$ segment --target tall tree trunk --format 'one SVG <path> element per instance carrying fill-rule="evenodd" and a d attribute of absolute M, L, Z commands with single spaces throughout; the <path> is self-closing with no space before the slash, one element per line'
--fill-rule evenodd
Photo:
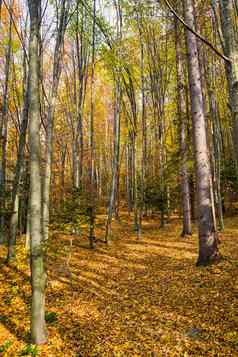
<path fill-rule="evenodd" d="M 53 75 L 53 79 L 51 91 L 49 100 L 49 104 L 47 120 L 46 139 L 45 166 L 45 170 L 43 180 L 43 212 L 42 227 L 44 240 L 47 241 L 49 233 L 49 217 L 50 195 L 51 170 L 52 162 L 53 133 L 54 121 L 54 115 L 56 103 L 58 88 L 61 72 L 62 59 L 63 55 L 64 37 L 66 29 L 68 16 L 69 6 L 66 0 L 61 0 L 61 9 L 59 23 L 58 25 L 56 42 L 54 52 Z"/>
<path fill-rule="evenodd" d="M 89 56 L 90 52 L 89 49 L 89 45 L 85 37 L 86 25 L 87 19 L 84 6 L 80 11 L 80 7 L 78 3 L 77 10 L 77 29 L 75 42 L 76 42 L 77 71 L 78 77 L 78 86 L 76 99 L 77 115 L 77 124 L 75 134 L 75 145 L 77 149 L 77 175 L 78 180 L 76 187 L 80 187 L 82 189 L 83 170 L 84 148 L 83 123 L 83 118 L 85 99 L 88 77 L 88 68 Z M 79 17 L 81 14 L 81 22 L 79 22 Z"/>
<path fill-rule="evenodd" d="M 186 39 L 188 58 L 188 65 L 191 109 L 192 115 L 193 132 L 194 154 L 195 160 L 197 193 L 198 213 L 199 248 L 199 256 L 197 261 L 197 265 L 206 265 L 217 260 L 219 256 L 218 247 L 218 239 L 215 231 L 212 208 L 211 185 L 211 174 L 206 131 L 205 115 L 203 105 L 200 70 L 199 65 L 197 43 L 195 35 L 187 29 L 186 31 Z M 184 13 L 187 24 L 194 29 L 194 23 L 193 0 L 183 0 L 184 9 Z"/>
<path fill-rule="evenodd" d="M 10 235 L 8 245 L 8 252 L 7 261 L 10 262 L 15 257 L 16 235 L 18 220 L 19 187 L 20 185 L 22 166 L 23 166 L 24 154 L 26 139 L 26 135 L 28 123 L 28 116 L 29 100 L 28 96 L 29 86 L 29 81 L 26 77 L 24 82 L 27 82 L 27 85 L 24 85 L 24 105 L 22 113 L 22 121 L 21 123 L 20 134 L 18 152 L 17 161 L 15 169 L 14 182 L 13 180 L 12 203 L 12 209 L 13 211 L 11 215 L 10 228 Z"/>
<path fill-rule="evenodd" d="M 225 55 L 231 59 L 230 63 L 226 62 L 226 73 L 228 82 L 229 92 L 230 105 L 232 114 L 233 124 L 233 137 L 234 145 L 236 156 L 236 161 L 238 161 L 238 35 L 236 30 L 235 25 L 236 18 L 233 5 L 233 0 L 219 0 L 220 8 L 221 20 L 221 24 L 224 41 L 224 47 Z"/>
<path fill-rule="evenodd" d="M 182 199 L 183 217 L 183 228 L 181 236 L 191 235 L 192 231 L 191 220 L 191 209 L 190 196 L 189 179 L 187 165 L 187 134 L 186 136 L 187 128 L 186 105 L 186 93 L 184 89 L 185 86 L 183 78 L 183 71 L 181 51 L 182 49 L 180 34 L 177 21 L 175 18 L 175 30 L 176 52 L 177 78 L 177 114 L 179 123 L 180 133 L 180 141 L 181 163 L 181 182 Z"/>
<path fill-rule="evenodd" d="M 140 49 L 141 65 L 140 69 L 141 71 L 141 81 L 142 111 L 141 121 L 142 125 L 142 149 L 141 168 L 141 172 L 142 170 L 141 177 L 141 211 L 140 213 L 141 217 L 141 221 L 145 210 L 145 192 L 146 186 L 147 164 L 147 126 L 146 113 L 145 92 L 145 85 L 144 54 L 144 46 L 141 38 L 141 51 Z"/>
<path fill-rule="evenodd" d="M 142 220 L 145 209 L 145 185 L 147 169 L 147 127 L 145 97 L 145 74 L 144 43 L 142 29 L 143 28 L 142 23 L 142 15 L 138 13 L 140 10 L 138 9 L 137 16 L 137 22 L 139 30 L 140 54 L 140 70 L 141 92 L 141 133 L 142 137 L 141 154 L 141 181 L 140 186 L 139 209 L 139 232 L 141 233 L 142 224 Z"/>
<path fill-rule="evenodd" d="M 134 226 L 137 233 L 137 238 L 139 239 L 141 235 L 141 195 L 139 192 L 139 171 L 137 166 L 139 162 L 138 157 L 139 150 L 137 150 L 137 139 L 138 141 L 137 128 L 138 125 L 137 120 L 137 114 L 136 95 L 132 77 L 129 69 L 127 69 L 128 83 L 123 76 L 123 80 L 124 84 L 130 104 L 131 110 L 131 116 L 130 125 L 128 128 L 129 133 L 128 134 L 128 139 L 130 143 L 131 149 L 132 161 L 131 159 L 132 171 L 132 186 L 133 190 L 134 216 Z M 128 120 L 127 123 L 128 125 Z"/>
<path fill-rule="evenodd" d="M 130 144 L 128 141 L 126 144 L 126 184 L 127 202 L 128 213 L 130 217 L 130 215 L 132 211 L 132 197 L 131 178 L 131 151 Z"/>
<path fill-rule="evenodd" d="M 212 119 L 212 124 L 211 122 L 212 127 L 213 149 L 213 167 L 214 175 L 213 173 L 214 189 L 214 194 L 215 198 L 216 208 L 218 214 L 220 230 L 224 230 L 224 224 L 222 204 L 221 185 L 221 134 L 220 121 L 218 107 L 216 100 L 215 95 L 212 89 L 209 90 L 210 115 Z"/>
<path fill-rule="evenodd" d="M 92 43 L 92 55 L 91 82 L 90 105 L 90 131 L 89 135 L 90 139 L 90 217 L 89 236 L 89 240 L 90 248 L 93 249 L 94 247 L 94 242 L 95 236 L 94 238 L 95 218 L 96 204 L 95 197 L 96 193 L 95 180 L 95 153 L 94 122 L 95 100 L 95 63 L 96 27 L 96 0 L 93 0 L 93 20 Z"/>
<path fill-rule="evenodd" d="M 37 0 L 28 0 L 28 4 L 30 16 L 30 31 L 29 54 L 29 132 L 30 154 L 30 224 L 31 246 L 31 273 L 32 295 L 31 326 L 31 330 L 32 342 L 36 344 L 44 344 L 47 340 L 47 336 L 45 318 L 45 298 L 46 276 L 44 257 L 44 249 L 41 220 L 42 205 L 41 174 L 40 170 L 41 164 L 40 131 L 40 104 L 39 81 L 39 70 L 40 62 L 39 53 L 40 33 L 39 29 L 40 25 L 40 15 L 41 1 Z"/>
<path fill-rule="evenodd" d="M 112 176 L 112 180 L 110 196 L 108 208 L 108 215 L 106 225 L 105 242 L 110 245 L 111 235 L 111 227 L 113 212 L 115 208 L 115 203 L 117 184 L 117 179 L 119 166 L 120 148 L 120 117 L 121 95 L 121 89 L 120 78 L 116 77 L 115 100 L 114 126 L 114 150 L 113 159 Z"/>
<path fill-rule="evenodd" d="M 64 144 L 62 148 L 61 155 L 61 159 L 60 182 L 60 207 L 62 208 L 64 204 L 65 186 L 65 171 L 67 151 L 67 144 Z"/>
<path fill-rule="evenodd" d="M 11 62 L 12 46 L 12 9 L 13 3 L 12 0 L 9 9 L 10 13 L 9 14 L 9 24 L 8 39 L 8 43 L 6 48 L 5 67 L 5 76 L 4 85 L 3 98 L 2 109 L 0 115 L 0 242 L 6 239 L 3 237 L 4 227 L 4 215 L 6 194 L 5 189 L 6 191 L 6 160 L 7 148 L 8 126 L 8 108 L 9 86 L 9 82 Z"/>
<path fill-rule="evenodd" d="M 165 174 L 165 157 L 164 136 L 164 120 L 163 116 L 160 116 L 160 122 L 158 125 L 158 136 L 160 145 L 159 146 L 159 171 L 160 191 L 160 228 L 163 228 L 165 225 L 165 209 L 167 204 L 166 199 L 166 195 Z"/>
<path fill-rule="evenodd" d="M 118 186 L 118 179 L 120 152 L 120 125 L 122 92 L 121 79 L 121 65 L 120 61 L 118 62 L 114 73 L 115 89 L 115 98 L 114 121 L 114 149 L 113 156 L 112 175 L 112 179 L 110 196 L 108 208 L 108 215 L 106 224 L 105 241 L 108 244 L 110 244 L 111 236 L 111 229 L 113 210 L 115 214 L 115 205 L 116 197 Z M 120 60 L 121 53 L 121 49 L 120 48 L 122 36 L 122 11 L 120 1 L 114 0 L 114 4 L 117 15 L 117 38 L 119 42 L 119 46 L 117 50 L 117 55 Z"/>

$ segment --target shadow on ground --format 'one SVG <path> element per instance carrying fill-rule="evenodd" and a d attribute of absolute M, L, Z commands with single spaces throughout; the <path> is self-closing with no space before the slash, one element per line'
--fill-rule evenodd
<path fill-rule="evenodd" d="M 48 260 L 49 282 L 47 294 L 47 310 L 56 314 L 57 320 L 48 324 L 49 332 L 49 344 L 41 349 L 41 356 L 180 356 L 188 355 L 193 356 L 234 356 L 237 350 L 237 319 L 236 315 L 237 299 L 237 250 L 234 249 L 237 243 L 237 231 L 231 230 L 223 239 L 223 249 L 226 256 L 230 258 L 213 267 L 199 269 L 195 267 L 197 248 L 196 238 L 183 239 L 179 236 L 180 228 L 176 221 L 161 231 L 157 229 L 156 222 L 152 221 L 145 224 L 143 239 L 139 242 L 128 224 L 116 224 L 114 230 L 115 234 L 112 246 L 108 247 L 100 243 L 94 251 L 85 248 L 88 244 L 86 237 L 73 236 L 72 247 L 70 243 L 71 236 L 59 234 L 52 237 Z M 28 343 L 30 294 L 29 272 L 26 262 L 23 256 L 18 263 L 11 267 L 1 267 L 0 275 L 2 283 L 1 296 L 0 322 L 9 333 L 10 338 L 15 339 L 15 348 L 21 348 L 21 343 Z M 98 229 L 97 236 L 103 238 L 103 229 Z M 188 331 L 198 331 L 194 336 Z"/>

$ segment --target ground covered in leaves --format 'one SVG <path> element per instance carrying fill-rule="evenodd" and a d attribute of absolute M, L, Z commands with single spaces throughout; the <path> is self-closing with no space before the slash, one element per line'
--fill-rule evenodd
<path fill-rule="evenodd" d="M 113 229 L 114 235 L 113 244 L 108 247 L 98 241 L 96 251 L 89 250 L 86 236 L 67 235 L 56 231 L 52 234 L 50 243 L 48 265 L 47 311 L 46 316 L 49 334 L 49 344 L 37 349 L 29 343 L 30 286 L 28 262 L 24 249 L 23 238 L 18 244 L 18 258 L 16 263 L 8 267 L 4 265 L 5 248 L 0 246 L 0 356 L 17 356 L 26 355 L 51 357 L 64 356 L 68 357 L 107 356 L 238 356 L 238 291 L 237 287 L 238 265 L 238 218 L 228 219 L 226 223 L 226 230 L 222 237 L 221 251 L 225 259 L 217 265 L 205 268 L 196 268 L 197 246 L 196 234 L 191 238 L 184 239 L 180 237 L 180 223 L 175 220 L 159 231 L 157 219 L 145 221 L 142 240 L 137 242 L 132 223 L 125 216 L 120 223 L 114 223 Z M 103 238 L 103 216 L 98 221 L 97 237 Z"/>

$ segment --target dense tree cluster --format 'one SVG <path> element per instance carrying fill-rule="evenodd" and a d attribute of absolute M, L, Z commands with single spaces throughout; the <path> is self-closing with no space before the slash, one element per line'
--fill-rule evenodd
<path fill-rule="evenodd" d="M 95 228 L 97 213 L 106 213 L 105 226 L 105 244 L 110 244 L 113 236 L 112 223 L 113 217 L 119 221 L 122 210 L 133 216 L 137 239 L 143 239 L 143 221 L 146 216 L 158 214 L 158 231 L 174 216 L 183 217 L 180 234 L 188 239 L 192 232 L 192 220 L 196 221 L 198 228 L 199 253 L 197 265 L 207 265 L 219 261 L 219 231 L 224 229 L 223 215 L 225 211 L 233 213 L 236 207 L 238 182 L 238 63 L 237 0 L 182 0 L 145 1 L 127 0 L 99 1 L 93 0 L 28 1 L 4 0 L 0 2 L 0 68 L 1 84 L 0 111 L 0 242 L 7 245 L 6 263 L 14 261 L 16 253 L 16 239 L 24 234 L 30 254 L 32 295 L 31 330 L 32 342 L 43 345 L 47 340 L 45 316 L 46 260 L 50 230 L 70 228 L 72 233 L 79 232 L 82 224 L 88 224 L 90 249 L 96 247 Z"/>

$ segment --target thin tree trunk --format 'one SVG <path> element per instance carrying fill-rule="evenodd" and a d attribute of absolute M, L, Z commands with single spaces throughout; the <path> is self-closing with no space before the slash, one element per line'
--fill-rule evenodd
<path fill-rule="evenodd" d="M 13 184 L 12 199 L 12 209 L 13 211 L 11 216 L 10 227 L 10 235 L 8 245 L 8 252 L 7 261 L 9 262 L 15 258 L 16 250 L 15 252 L 16 240 L 16 234 L 18 222 L 18 217 L 19 189 L 21 177 L 22 165 L 23 167 L 24 154 L 26 139 L 26 135 L 28 123 L 28 114 L 29 100 L 28 96 L 29 86 L 29 81 L 27 78 L 26 69 L 25 72 L 25 76 L 23 88 L 24 92 L 24 105 L 22 113 L 22 119 L 20 131 L 20 135 L 18 153 Z"/>
<path fill-rule="evenodd" d="M 140 50 L 140 70 L 141 92 L 141 132 L 142 137 L 141 158 L 141 179 L 140 186 L 139 209 L 139 235 L 141 234 L 142 224 L 143 215 L 145 210 L 145 185 L 147 170 L 147 127 L 145 97 L 145 69 L 144 48 L 144 44 L 142 30 L 143 26 L 142 25 L 142 17 L 137 12 L 137 22 L 139 30 Z"/>
<path fill-rule="evenodd" d="M 127 142 L 126 147 L 126 184 L 127 202 L 128 213 L 130 217 L 130 215 L 132 211 L 132 201 L 131 184 L 131 161 L 130 150 L 130 146 L 129 142 Z"/>
<path fill-rule="evenodd" d="M 26 234 L 25 243 L 25 247 L 27 251 L 30 251 L 31 245 L 30 238 L 31 240 L 30 235 L 30 207 L 29 204 L 27 209 L 26 226 Z"/>
<path fill-rule="evenodd" d="M 95 185 L 95 157 L 94 126 L 95 96 L 95 48 L 96 42 L 95 44 L 96 38 L 96 0 L 93 0 L 93 21 L 92 44 L 92 57 L 91 82 L 90 105 L 90 134 L 89 132 L 90 140 L 90 217 L 89 236 L 89 240 L 90 248 L 92 249 L 94 248 L 94 244 L 95 236 L 94 238 L 95 220 L 95 213 L 96 209 L 95 204 L 96 206 L 95 197 L 96 192 Z"/>
<path fill-rule="evenodd" d="M 116 90 L 115 97 L 116 104 L 115 102 L 114 126 L 114 152 L 113 159 L 112 180 L 110 198 L 108 208 L 108 215 L 106 225 L 105 242 L 110 245 L 111 235 L 111 226 L 113 213 L 115 206 L 116 191 L 117 183 L 117 174 L 119 166 L 120 148 L 120 114 L 121 92 L 121 88 L 120 79 L 116 77 L 116 85 L 115 92 Z"/>
<path fill-rule="evenodd" d="M 6 50 L 5 65 L 5 76 L 4 85 L 3 98 L 2 109 L 0 115 L 0 242 L 5 240 L 5 237 L 3 237 L 4 227 L 4 218 L 3 211 L 5 210 L 6 188 L 5 186 L 6 182 L 6 158 L 7 150 L 8 128 L 8 106 L 9 86 L 10 68 L 11 64 L 12 44 L 12 8 L 13 4 L 11 0 L 10 9 L 9 7 L 10 12 L 9 17 L 10 17 L 9 21 L 8 42 Z"/>
<path fill-rule="evenodd" d="M 163 116 L 161 116 L 158 130 L 159 132 L 158 134 L 160 146 L 159 144 L 159 170 L 160 190 L 160 228 L 163 228 L 165 225 L 165 212 L 166 196 L 165 175 L 165 163 L 164 142 L 164 120 Z"/>
<path fill-rule="evenodd" d="M 66 29 L 68 16 L 69 6 L 66 0 L 62 0 L 60 17 L 59 24 L 54 52 L 53 75 L 53 79 L 51 91 L 49 100 L 49 104 L 47 120 L 46 138 L 45 167 L 45 171 L 43 179 L 43 211 L 42 228 L 44 240 L 47 241 L 49 233 L 49 217 L 50 195 L 50 190 L 52 158 L 53 137 L 54 117 L 58 88 L 61 72 L 61 67 L 63 54 L 64 38 L 65 33 Z"/>
<path fill-rule="evenodd" d="M 61 165 L 60 182 L 60 200 L 60 204 L 61 208 L 62 208 L 64 204 L 65 186 L 65 166 L 66 160 L 67 148 L 67 144 L 65 144 L 62 149 L 61 156 Z"/>
<path fill-rule="evenodd" d="M 116 191 L 118 187 L 118 174 L 119 170 L 120 148 L 120 119 L 122 94 L 121 81 L 121 75 L 120 62 L 115 70 L 114 76 L 115 84 L 115 99 L 114 122 L 114 151 L 113 156 L 112 179 L 110 197 L 109 201 L 108 210 L 108 215 L 106 224 L 105 241 L 108 244 L 110 244 L 111 238 L 111 228 L 113 212 L 115 213 L 115 209 Z M 120 42 L 122 38 L 122 15 L 120 2 L 118 0 L 114 0 L 114 5 L 116 10 L 117 16 L 117 37 Z M 122 49 L 118 48 L 117 53 L 119 60 L 120 58 L 121 50 Z"/>
<path fill-rule="evenodd" d="M 224 230 L 224 224 L 222 204 L 221 189 L 221 138 L 219 118 L 218 107 L 216 101 L 215 96 L 212 90 L 210 90 L 209 93 L 210 111 L 211 109 L 212 126 L 213 148 L 214 148 L 213 152 L 214 162 L 214 190 L 217 213 L 218 213 L 220 230 Z"/>
<path fill-rule="evenodd" d="M 76 44 L 77 67 L 78 81 L 78 93 L 76 102 L 77 110 L 77 124 L 75 136 L 76 140 L 75 144 L 77 148 L 77 168 L 78 172 L 77 175 L 78 179 L 77 186 L 82 189 L 83 168 L 84 152 L 84 147 L 83 124 L 83 118 L 85 98 L 87 85 L 88 75 L 88 69 L 89 55 L 90 51 L 88 50 L 89 46 L 85 38 L 85 29 L 87 20 L 84 7 L 81 9 L 81 13 L 79 11 L 79 5 L 78 3 L 77 12 L 77 21 Z M 81 15 L 81 23 L 79 23 L 79 19 L 80 13 Z"/>
<path fill-rule="evenodd" d="M 177 76 L 177 114 L 179 122 L 180 134 L 180 141 L 181 163 L 181 185 L 182 197 L 183 219 L 183 227 L 181 235 L 183 237 L 192 234 L 191 217 L 190 189 L 189 186 L 189 179 L 187 167 L 187 138 L 186 134 L 187 130 L 186 104 L 186 99 L 184 87 L 185 85 L 183 79 L 183 71 L 181 51 L 182 47 L 181 42 L 177 19 L 175 19 L 175 30 L 176 52 Z"/>
<path fill-rule="evenodd" d="M 137 235 L 137 239 L 141 239 L 141 204 L 139 194 L 139 177 L 137 165 L 137 157 L 138 153 L 137 146 L 137 137 L 136 133 L 133 133 L 133 155 L 134 175 L 134 222 L 135 230 Z"/>
<path fill-rule="evenodd" d="M 229 92 L 230 105 L 232 114 L 233 124 L 233 137 L 234 145 L 236 156 L 236 161 L 238 161 L 238 37 L 237 32 L 235 28 L 235 23 L 236 17 L 234 13 L 233 0 L 219 0 L 220 5 L 221 23 L 222 31 L 225 44 L 224 49 L 225 55 L 231 59 L 231 62 L 226 62 L 226 73 L 228 82 Z"/>
<path fill-rule="evenodd" d="M 130 104 L 131 110 L 131 124 L 128 128 L 129 133 L 128 134 L 129 138 L 128 139 L 130 143 L 131 149 L 132 161 L 131 159 L 132 171 L 132 184 L 133 192 L 134 214 L 134 226 L 137 233 L 137 238 L 139 239 L 141 235 L 141 199 L 139 191 L 139 176 L 137 164 L 138 164 L 138 154 L 139 150 L 137 150 L 137 141 L 138 137 L 137 132 L 137 112 L 136 97 L 135 90 L 131 74 L 129 70 L 127 70 L 128 80 L 128 84 L 123 76 L 123 79 L 124 84 Z"/>
<path fill-rule="evenodd" d="M 145 92 L 145 84 L 144 63 L 144 46 L 142 41 L 141 44 L 141 84 L 142 106 L 142 115 L 141 119 L 142 127 L 142 149 L 141 170 L 142 168 L 141 181 L 141 220 L 145 210 L 145 192 L 146 186 L 147 164 L 147 126 L 146 113 Z"/>

